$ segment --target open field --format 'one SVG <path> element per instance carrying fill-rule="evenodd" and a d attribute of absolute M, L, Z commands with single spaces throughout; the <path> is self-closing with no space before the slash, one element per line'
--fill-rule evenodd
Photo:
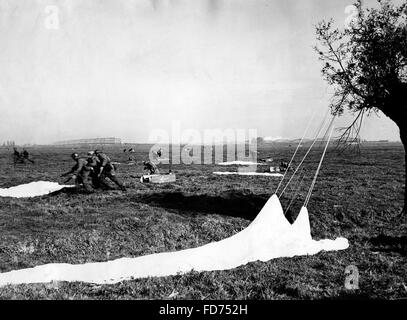
<path fill-rule="evenodd" d="M 401 145 L 380 144 L 375 146 L 362 146 L 360 155 L 338 153 L 329 148 L 308 207 L 313 239 L 344 237 L 349 238 L 350 248 L 343 251 L 291 258 L 281 258 L 265 262 L 251 263 L 233 270 L 197 273 L 193 272 L 184 275 L 128 281 L 113 285 L 97 285 L 78 283 L 63 283 L 9 286 L 0 288 L 0 297 L 4 299 L 168 299 L 170 295 L 176 299 L 287 299 L 352 298 L 407 298 L 407 228 L 405 222 L 396 219 L 403 202 L 404 153 Z M 141 184 L 138 178 L 142 173 L 143 166 L 121 164 L 117 174 L 128 187 L 128 191 L 99 191 L 90 195 L 68 191 L 32 199 L 0 198 L 0 271 L 4 272 L 54 262 L 79 263 L 110 260 L 122 257 L 133 257 L 158 252 L 171 251 L 198 246 L 228 237 L 245 228 L 254 218 L 276 187 L 280 178 L 236 176 L 214 176 L 213 171 L 228 171 L 232 169 L 216 165 L 174 165 L 172 169 L 177 175 L 177 182 L 165 185 Z M 38 148 L 30 150 L 36 163 L 13 167 L 11 151 L 0 150 L 0 187 L 4 188 L 34 181 L 43 180 L 64 182 L 59 176 L 73 165 L 69 156 L 73 149 L 51 148 Z M 305 164 L 309 171 L 299 195 L 299 199 L 287 214 L 288 220 L 294 220 L 304 199 L 322 150 L 313 151 Z M 278 163 L 280 159 L 290 159 L 295 146 L 282 145 L 274 148 L 259 147 L 259 157 L 273 157 Z M 349 291 L 344 288 L 344 269 L 351 264 L 357 266 L 360 275 L 359 290 Z M 121 148 L 106 150 L 113 160 L 124 163 L 127 159 Z M 148 146 L 136 146 L 136 160 L 141 161 L 147 158 Z M 282 198 L 283 207 L 287 205 L 297 184 L 292 184 Z M 75 150 L 84 153 L 89 150 Z"/>

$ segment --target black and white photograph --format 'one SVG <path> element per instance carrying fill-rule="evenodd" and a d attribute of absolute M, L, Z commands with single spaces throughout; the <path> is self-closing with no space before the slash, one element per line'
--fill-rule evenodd
<path fill-rule="evenodd" d="M 253 301 L 344 300 L 405 300 L 407 296 L 406 154 L 407 136 L 407 0 L 0 0 L 0 300 L 134 300 L 155 303 L 150 313 L 157 319 L 238 315 L 242 319 L 254 312 Z"/>

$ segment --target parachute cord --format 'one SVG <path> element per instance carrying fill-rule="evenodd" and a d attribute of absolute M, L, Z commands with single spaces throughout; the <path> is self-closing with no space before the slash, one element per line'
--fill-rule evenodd
<path fill-rule="evenodd" d="M 306 198 L 304 203 L 304 207 L 307 207 L 309 201 L 314 187 L 316 182 L 317 177 L 319 173 L 323 160 L 325 156 L 326 152 L 328 146 L 333 132 L 334 126 L 332 125 L 334 121 L 335 117 L 336 116 L 334 116 L 331 122 L 332 127 L 326 144 L 322 155 L 318 166 L 316 171 L 312 182 Z"/>
<path fill-rule="evenodd" d="M 327 113 L 322 124 L 318 130 L 312 143 L 308 149 L 306 153 L 300 163 L 297 167 L 287 183 L 285 187 L 281 193 L 280 194 L 279 198 L 280 198 L 288 186 L 306 158 L 309 153 L 316 142 L 319 135 L 319 134 L 324 126 L 326 121 L 326 116 L 329 114 Z M 330 126 L 329 124 L 328 128 Z M 329 113 L 329 110 L 328 111 Z"/>
<path fill-rule="evenodd" d="M 302 137 L 299 143 L 296 148 L 296 149 L 288 165 L 288 169 L 292 163 L 293 160 L 301 144 L 304 139 L 312 122 L 315 116 L 315 109 L 313 113 L 313 114 L 309 121 Z M 288 171 L 289 170 L 286 170 L 276 189 L 274 193 L 277 194 L 278 191 L 282 183 L 285 178 Z"/>
<path fill-rule="evenodd" d="M 292 184 L 291 182 L 291 187 L 289 191 L 286 191 L 286 193 L 290 193 L 288 194 L 292 195 L 294 191 L 295 191 L 298 184 L 301 179 L 301 173 L 305 170 L 303 167 L 302 172 L 298 172 L 297 176 L 294 178 L 293 179 Z M 287 195 L 288 198 L 291 198 L 289 197 L 291 196 Z"/>
<path fill-rule="evenodd" d="M 292 204 L 295 200 L 301 187 L 306 174 L 306 172 L 304 172 L 297 188 L 289 204 L 284 213 L 285 216 L 291 206 Z"/>

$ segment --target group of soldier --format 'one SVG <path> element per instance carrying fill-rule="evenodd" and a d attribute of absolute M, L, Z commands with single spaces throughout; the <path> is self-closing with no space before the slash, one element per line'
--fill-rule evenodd
<path fill-rule="evenodd" d="M 64 182 L 66 183 L 72 179 L 78 185 L 82 185 L 86 193 L 93 193 L 95 189 L 101 188 L 104 189 L 111 189 L 107 180 L 108 179 L 115 183 L 121 190 L 126 191 L 126 188 L 122 182 L 117 178 L 116 173 L 117 169 L 108 156 L 103 152 L 99 150 L 89 151 L 86 157 L 80 157 L 78 153 L 71 154 L 72 159 L 75 161 L 75 165 L 67 172 L 61 175 L 61 177 L 71 176 Z M 157 161 L 143 161 L 144 169 L 150 174 L 160 174 L 157 165 L 161 156 L 161 148 L 155 154 L 157 158 Z"/>
<path fill-rule="evenodd" d="M 82 184 L 87 193 L 92 193 L 96 188 L 111 189 L 106 179 L 108 179 L 115 183 L 121 190 L 126 191 L 126 188 L 122 182 L 116 177 L 116 169 L 114 165 L 106 154 L 99 150 L 97 150 L 88 152 L 87 158 L 81 157 L 76 153 L 71 154 L 72 159 L 76 162 L 71 170 L 61 175 L 61 177 L 71 176 L 65 183 L 72 179 L 78 185 Z"/>
<path fill-rule="evenodd" d="M 34 163 L 34 161 L 33 160 L 29 158 L 29 154 L 27 150 L 24 149 L 22 152 L 19 152 L 14 146 L 14 152 L 13 157 L 14 165 L 16 165 L 18 163 L 25 163 L 25 161 L 30 161 L 28 162 Z"/>

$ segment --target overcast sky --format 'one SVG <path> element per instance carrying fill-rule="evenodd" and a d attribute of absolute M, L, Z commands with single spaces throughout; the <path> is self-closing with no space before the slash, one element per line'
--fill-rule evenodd
<path fill-rule="evenodd" d="M 0 0 L 0 142 L 13 139 L 18 143 L 49 143 L 57 140 L 114 136 L 129 142 L 147 142 L 153 129 L 170 130 L 175 120 L 184 129 L 255 129 L 259 136 L 295 138 L 301 137 L 311 115 L 316 112 L 313 128 L 318 126 L 326 110 L 331 91 L 320 75 L 320 63 L 312 47 L 316 44 L 314 26 L 318 21 L 332 17 L 342 26 L 347 16 L 344 9 L 353 2 L 346 0 L 133 0 L 45 0 Z M 373 140 L 380 139 L 399 140 L 398 128 L 384 116 L 372 115 L 365 123 L 361 138 Z M 48 5 L 56 5 L 59 23 L 55 24 L 55 8 Z M 344 125 L 350 118 L 345 116 L 337 125 Z"/>

